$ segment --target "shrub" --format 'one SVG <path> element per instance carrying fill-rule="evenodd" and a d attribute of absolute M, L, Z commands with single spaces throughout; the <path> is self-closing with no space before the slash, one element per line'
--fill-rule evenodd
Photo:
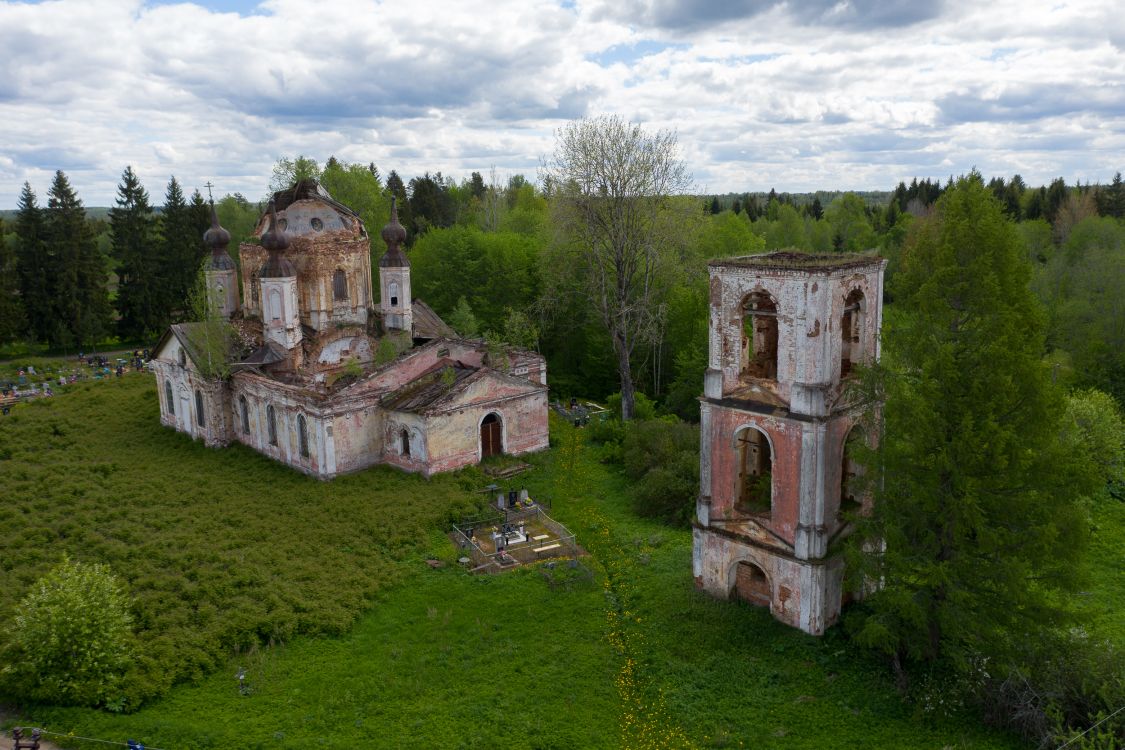
<path fill-rule="evenodd" d="M 672 418 L 666 418 L 642 421 L 636 420 L 626 425 L 623 452 L 625 474 L 637 483 L 634 492 L 637 512 L 641 515 L 658 518 L 670 523 L 685 524 L 690 521 L 699 480 L 699 428 Z"/>
<path fill-rule="evenodd" d="M 37 581 L 21 603 L 8 632 L 10 639 L 7 665 L 2 669 L 7 686 L 34 700 L 73 705 L 107 705 L 120 708 L 122 676 L 132 661 L 132 638 L 128 599 L 120 583 L 105 565 L 74 562 L 65 556 L 60 564 Z"/>

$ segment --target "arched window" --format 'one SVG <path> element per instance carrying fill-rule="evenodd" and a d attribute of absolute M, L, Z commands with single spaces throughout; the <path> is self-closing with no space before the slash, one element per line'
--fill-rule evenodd
<path fill-rule="evenodd" d="M 204 401 L 201 392 L 197 389 L 195 393 L 196 422 L 198 426 L 203 427 L 205 426 L 204 410 Z"/>
<path fill-rule="evenodd" d="M 758 291 L 748 295 L 742 306 L 741 377 L 753 378 L 776 379 L 778 363 L 778 329 L 776 301 L 765 291 Z"/>
<path fill-rule="evenodd" d="M 348 298 L 347 278 L 345 272 L 341 269 L 337 269 L 334 274 L 333 281 L 333 292 L 335 301 L 346 301 Z"/>
<path fill-rule="evenodd" d="M 272 320 L 280 320 L 282 313 L 281 295 L 279 290 L 273 289 L 269 293 L 270 315 Z"/>
<path fill-rule="evenodd" d="M 269 444 L 276 446 L 277 444 L 277 431 L 276 426 L 275 411 L 273 405 L 267 405 L 267 418 L 268 440 Z"/>
<path fill-rule="evenodd" d="M 305 415 L 298 415 L 297 423 L 298 431 L 299 450 L 302 457 L 309 458 L 309 454 L 307 430 L 307 425 Z"/>
<path fill-rule="evenodd" d="M 390 304 L 393 306 L 398 306 L 399 286 L 397 281 L 393 280 L 389 282 L 388 289 L 390 300 Z"/>
<path fill-rule="evenodd" d="M 175 415 L 175 410 L 171 380 L 166 380 L 164 384 L 165 402 L 165 406 L 166 410 L 169 415 Z"/>
<path fill-rule="evenodd" d="M 245 396 L 240 396 L 239 402 L 240 402 L 242 432 L 247 435 L 250 431 L 249 421 L 248 404 Z"/>
<path fill-rule="evenodd" d="M 841 367 L 840 376 L 845 377 L 851 372 L 853 365 L 863 361 L 863 347 L 862 336 L 865 325 L 865 300 L 861 289 L 855 289 L 847 295 L 841 324 Z"/>
<path fill-rule="evenodd" d="M 772 508 L 772 458 L 769 442 L 765 434 L 758 429 L 747 427 L 738 432 L 736 438 L 736 448 L 738 452 L 739 478 L 738 497 L 735 509 L 742 513 L 769 513 Z"/>
<path fill-rule="evenodd" d="M 400 435 L 400 440 L 401 454 L 405 457 L 410 457 L 411 455 L 409 435 L 407 429 L 402 429 Z"/>
<path fill-rule="evenodd" d="M 181 367 L 186 367 L 187 360 L 186 351 L 181 345 L 178 352 L 178 360 Z"/>

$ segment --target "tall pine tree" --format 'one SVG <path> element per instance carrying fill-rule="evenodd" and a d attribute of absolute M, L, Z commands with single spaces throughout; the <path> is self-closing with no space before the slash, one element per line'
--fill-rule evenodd
<path fill-rule="evenodd" d="M 152 338 L 169 322 L 163 301 L 156 234 L 156 222 L 147 192 L 141 184 L 131 166 L 127 166 L 122 176 L 115 208 L 110 210 L 110 227 L 113 256 L 117 262 L 118 284 L 116 306 L 119 315 L 118 330 L 122 338 L 132 340 Z"/>
<path fill-rule="evenodd" d="M 1061 437 L 1064 399 L 1043 364 L 1044 316 L 1028 285 L 1031 269 L 1017 232 L 977 172 L 961 178 L 937 201 L 933 215 L 922 219 L 903 252 L 903 264 L 892 285 L 900 314 L 889 319 L 885 332 L 887 369 L 881 372 L 886 401 L 884 434 L 878 453 L 867 460 L 881 469 L 880 482 L 873 483 L 873 515 L 858 519 L 866 544 L 852 550 L 852 561 L 866 580 L 882 582 L 858 628 L 860 641 L 887 651 L 904 677 L 912 664 L 943 665 L 963 674 L 986 662 L 994 675 L 1021 664 L 1021 646 L 1065 619 L 1060 594 L 1075 585 L 1085 528 L 1078 500 L 1097 483 Z"/>
<path fill-rule="evenodd" d="M 14 243 L 10 243 L 6 237 L 4 223 L 0 219 L 0 344 L 15 341 L 24 335 L 26 322 L 20 292 L 20 284 Z"/>
<path fill-rule="evenodd" d="M 106 335 L 110 317 L 105 261 L 97 245 L 93 231 L 86 219 L 84 207 L 63 172 L 58 170 L 51 185 L 46 216 L 46 243 L 52 277 L 54 317 L 50 327 L 49 342 L 56 347 L 90 347 Z"/>
<path fill-rule="evenodd" d="M 50 260 L 47 255 L 45 219 L 43 210 L 38 206 L 36 196 L 29 183 L 25 182 L 21 194 L 15 227 L 16 243 L 16 264 L 18 273 L 20 295 L 26 320 L 25 333 L 29 339 L 39 342 L 49 341 L 54 313 L 51 283 L 53 275 L 50 271 Z"/>

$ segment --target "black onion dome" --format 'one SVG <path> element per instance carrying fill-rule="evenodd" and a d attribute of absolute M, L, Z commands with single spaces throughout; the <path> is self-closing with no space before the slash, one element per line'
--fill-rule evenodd
<path fill-rule="evenodd" d="M 288 235 L 278 225 L 275 202 L 271 200 L 269 205 L 270 219 L 270 225 L 266 232 L 261 235 L 261 246 L 270 251 L 282 251 L 288 248 L 290 243 Z"/>
<path fill-rule="evenodd" d="M 261 246 L 269 251 L 269 255 L 259 274 L 259 278 L 283 278 L 294 277 L 298 274 L 292 263 L 284 256 L 283 251 L 289 247 L 290 242 L 287 234 L 278 226 L 275 202 L 271 200 L 269 205 L 270 215 L 270 227 L 261 237 Z"/>
<path fill-rule="evenodd" d="M 231 237 L 230 233 L 224 228 L 219 223 L 213 199 L 210 206 L 211 210 L 211 227 L 204 233 L 203 238 L 205 244 L 211 251 L 211 258 L 208 265 L 208 270 L 234 270 L 235 266 L 227 250 Z"/>
<path fill-rule="evenodd" d="M 211 221 L 211 227 L 204 233 L 203 238 L 205 245 L 210 249 L 226 249 L 230 242 L 231 236 L 229 232 L 219 224 L 214 202 L 210 201 Z"/>
<path fill-rule="evenodd" d="M 392 196 L 391 216 L 390 221 L 382 228 L 381 235 L 388 249 L 379 262 L 379 267 L 409 267 L 409 262 L 399 246 L 406 241 L 407 235 L 405 228 L 401 225 L 398 218 L 396 197 Z"/>

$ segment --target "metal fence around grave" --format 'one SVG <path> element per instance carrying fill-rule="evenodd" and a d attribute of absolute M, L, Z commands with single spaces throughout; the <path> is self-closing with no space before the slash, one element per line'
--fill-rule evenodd
<path fill-rule="evenodd" d="M 577 558 L 578 552 L 575 536 L 563 525 L 546 514 L 538 504 L 533 507 L 496 512 L 454 524 L 454 535 L 457 543 L 471 561 L 471 572 L 493 573 L 551 558 L 566 557 Z M 506 525 L 514 530 L 522 524 L 526 528 L 534 525 L 541 526 L 549 532 L 546 539 L 537 539 L 530 537 L 521 542 L 506 542 L 502 551 L 490 552 L 482 547 L 478 540 L 482 537 L 493 541 L 496 533 L 502 533 Z"/>

